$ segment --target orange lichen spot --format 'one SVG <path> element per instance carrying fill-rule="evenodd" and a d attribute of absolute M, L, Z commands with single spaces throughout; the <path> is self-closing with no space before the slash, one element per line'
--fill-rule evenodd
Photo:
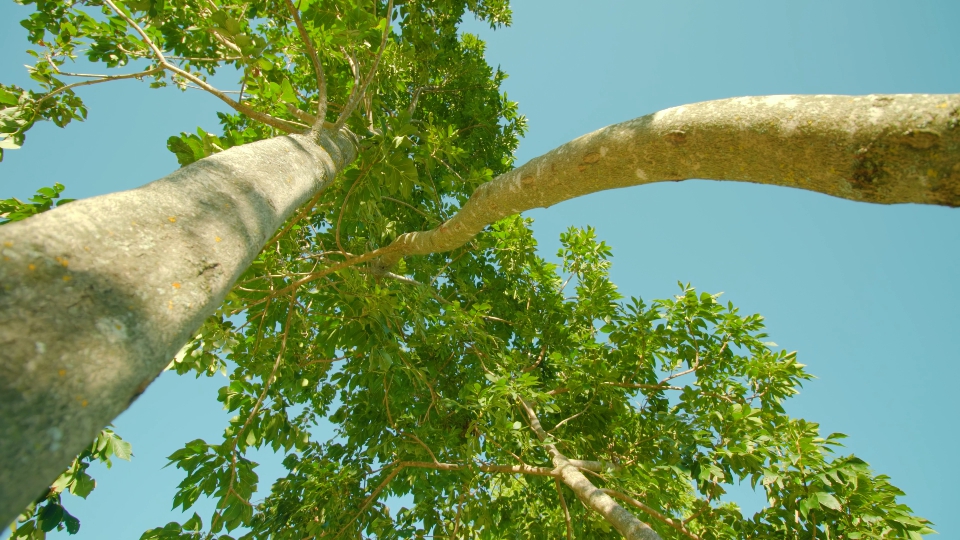
<path fill-rule="evenodd" d="M 81 407 L 86 407 L 88 405 L 88 401 L 84 399 L 82 400 L 81 401 Z"/>
<path fill-rule="evenodd" d="M 218 236 L 215 237 L 215 242 L 220 242 L 221 240 L 222 239 Z"/>
<path fill-rule="evenodd" d="M 66 370 L 61 368 L 61 369 L 58 370 L 58 374 L 60 377 L 64 377 L 66 374 L 67 373 Z"/>
<path fill-rule="evenodd" d="M 66 282 L 71 280 L 71 276 L 67 275 L 66 275 L 64 276 L 63 276 L 62 280 Z"/>
<path fill-rule="evenodd" d="M 55 260 L 60 264 L 65 267 L 67 267 L 69 263 L 69 262 L 66 258 L 56 257 L 55 256 Z"/>
<path fill-rule="evenodd" d="M 172 216 L 168 217 L 168 219 L 171 223 L 177 222 L 176 221 L 176 217 Z"/>
<path fill-rule="evenodd" d="M 4 244 L 5 247 L 13 247 L 13 242 L 11 241 L 5 241 Z"/>
<path fill-rule="evenodd" d="M 32 264 L 28 264 L 28 270 L 32 271 L 36 269 L 36 267 L 35 265 L 31 263 Z"/>
<path fill-rule="evenodd" d="M 173 288 L 178 289 L 179 289 L 181 285 L 180 284 L 179 282 L 174 282 L 172 285 Z"/>

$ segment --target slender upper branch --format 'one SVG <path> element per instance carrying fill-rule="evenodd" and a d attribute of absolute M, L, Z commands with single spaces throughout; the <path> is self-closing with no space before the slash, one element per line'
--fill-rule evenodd
<path fill-rule="evenodd" d="M 165 68 L 158 66 L 147 70 L 134 73 L 115 75 L 70 74 L 68 73 L 61 73 L 62 75 L 84 77 L 91 77 L 95 79 L 65 85 L 55 89 L 44 96 L 38 101 L 43 101 L 59 93 L 78 87 L 125 79 L 140 78 L 162 72 Z"/>
<path fill-rule="evenodd" d="M 298 10 L 291 0 L 285 0 L 285 3 L 295 23 L 304 46 L 311 60 L 315 74 L 318 91 L 318 106 L 316 119 L 311 129 L 312 133 L 317 134 L 323 127 L 323 123 L 326 117 L 327 101 L 327 92 L 325 76 L 321 61 L 310 37 L 300 18 Z"/>
<path fill-rule="evenodd" d="M 385 24 L 379 49 L 372 65 L 359 89 L 355 85 L 337 120 L 334 125 L 334 131 L 338 130 L 343 126 L 350 115 L 356 108 L 373 78 L 385 49 L 390 30 L 391 19 L 393 10 L 393 0 L 388 0 L 387 10 L 385 16 Z"/>
<path fill-rule="evenodd" d="M 169 62 L 164 55 L 162 50 L 156 45 L 143 28 L 132 19 L 111 0 L 103 0 L 108 6 L 132 28 L 136 31 L 151 50 L 156 58 L 159 65 L 165 69 L 181 76 L 195 84 L 202 89 L 212 94 L 235 110 L 246 115 L 252 119 L 259 121 L 288 133 L 293 133 L 301 131 L 301 127 L 296 124 L 256 110 L 249 106 L 234 100 L 199 77 Z"/>

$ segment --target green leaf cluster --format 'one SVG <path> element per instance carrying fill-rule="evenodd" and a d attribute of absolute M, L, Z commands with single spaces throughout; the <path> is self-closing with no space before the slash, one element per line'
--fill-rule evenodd
<path fill-rule="evenodd" d="M 108 468 L 112 466 L 111 458 L 115 457 L 128 461 L 132 458 L 131 446 L 108 428 L 103 430 L 89 447 L 81 453 L 57 479 L 46 492 L 27 508 L 12 526 L 11 540 L 44 540 L 48 532 L 55 530 L 60 531 L 66 530 L 71 536 L 79 531 L 80 521 L 65 509 L 61 497 L 65 491 L 85 499 L 96 488 L 96 482 L 87 472 L 88 467 L 95 461 L 103 462 Z"/>
<path fill-rule="evenodd" d="M 53 208 L 73 201 L 75 199 L 59 199 L 60 195 L 65 189 L 61 183 L 56 183 L 51 187 L 41 187 L 35 195 L 30 197 L 29 202 L 24 202 L 14 198 L 0 200 L 0 225 L 25 219 L 31 216 L 44 212 Z"/>

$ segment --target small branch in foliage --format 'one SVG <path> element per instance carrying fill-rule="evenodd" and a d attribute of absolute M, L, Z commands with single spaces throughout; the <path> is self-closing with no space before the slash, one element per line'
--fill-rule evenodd
<path fill-rule="evenodd" d="M 285 0 L 285 3 L 295 23 L 304 46 L 312 63 L 315 74 L 318 91 L 318 108 L 316 116 L 311 129 L 312 138 L 316 138 L 322 128 L 326 116 L 327 102 L 327 92 L 325 76 L 322 64 L 313 43 L 300 18 L 298 10 L 291 0 Z"/>
<path fill-rule="evenodd" d="M 118 80 L 129 79 L 134 78 L 139 79 L 143 77 L 155 74 L 163 71 L 164 67 L 158 66 L 147 70 L 135 73 L 116 75 L 105 75 L 83 74 L 63 73 L 58 71 L 59 75 L 67 76 L 86 77 L 96 78 L 94 80 L 84 81 L 70 84 L 57 88 L 47 94 L 37 101 L 42 102 L 52 97 L 57 94 L 74 88 Z"/>
<path fill-rule="evenodd" d="M 700 540 L 700 538 L 691 532 L 681 523 L 674 520 L 625 494 L 615 490 L 607 489 L 600 489 L 600 491 L 614 497 L 624 501 L 654 518 L 671 527 L 691 540 Z"/>
<path fill-rule="evenodd" d="M 385 49 L 390 30 L 390 26 L 393 8 L 393 0 L 388 0 L 384 29 L 379 50 L 372 65 L 359 89 L 355 86 L 351 91 L 351 93 L 342 111 L 334 125 L 333 131 L 335 132 L 345 125 L 346 120 L 355 109 L 359 103 L 375 74 Z"/>
<path fill-rule="evenodd" d="M 567 540 L 573 540 L 573 533 L 570 512 L 564 497 L 560 481 L 558 478 L 554 478 L 555 485 L 561 506 L 563 510 L 566 528 Z"/>
<path fill-rule="evenodd" d="M 108 6 L 132 28 L 136 31 L 151 50 L 159 63 L 163 68 L 174 73 L 178 74 L 219 99 L 235 110 L 253 119 L 281 130 L 287 133 L 301 132 L 301 126 L 283 119 L 276 118 L 266 113 L 261 112 L 234 100 L 202 79 L 183 69 L 169 62 L 159 47 L 154 43 L 143 29 L 111 0 L 103 0 Z"/>

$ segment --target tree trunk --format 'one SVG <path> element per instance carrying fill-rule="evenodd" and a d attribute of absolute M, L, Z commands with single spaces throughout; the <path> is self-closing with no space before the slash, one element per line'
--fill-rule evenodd
<path fill-rule="evenodd" d="M 208 316 L 219 306 L 234 283 L 291 213 L 334 179 L 339 170 L 356 157 L 356 139 L 345 130 L 333 136 L 323 135 L 319 145 L 302 135 L 280 137 L 230 149 L 190 165 L 138 189 L 78 201 L 26 220 L 0 227 L 0 503 L 0 526 L 5 526 L 47 487 L 85 447 L 153 381 Z"/>
<path fill-rule="evenodd" d="M 235 148 L 208 158 L 137 190 L 84 200 L 0 229 L 0 523 L 8 523 L 118 414 L 150 383 L 220 301 L 269 238 L 295 208 L 332 181 L 338 169 L 355 158 L 355 139 L 343 132 L 317 146 L 302 136 L 281 137 Z M 446 251 L 461 246 L 490 223 L 507 216 L 606 189 L 695 178 L 740 181 L 794 187 L 863 202 L 960 205 L 960 94 L 944 95 L 786 96 L 734 98 L 672 108 L 587 134 L 481 186 L 455 216 L 434 230 L 404 234 L 382 252 L 380 264 L 386 267 L 404 256 Z"/>

